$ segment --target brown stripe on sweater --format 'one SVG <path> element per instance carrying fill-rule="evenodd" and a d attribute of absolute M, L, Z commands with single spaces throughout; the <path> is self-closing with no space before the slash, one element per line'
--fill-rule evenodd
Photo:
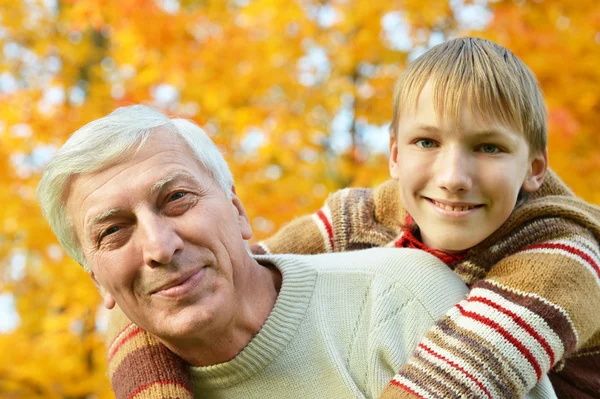
<path fill-rule="evenodd" d="M 496 359 L 495 355 L 485 356 L 475 340 L 464 336 L 449 328 L 448 323 L 444 323 L 444 327 L 435 329 L 426 335 L 434 341 L 445 343 L 444 349 L 452 354 L 453 358 L 457 358 L 461 359 L 480 373 L 484 379 L 490 382 L 496 390 L 502 393 L 502 397 L 510 397 L 519 390 L 513 382 L 513 379 L 503 367 L 489 368 L 482 368 L 481 363 L 486 364 L 490 362 L 490 359 Z M 452 338 L 458 342 L 452 344 L 448 338 Z M 500 359 L 492 364 L 499 365 Z M 470 342 L 465 342 L 465 337 Z"/>
<path fill-rule="evenodd" d="M 128 399 L 142 399 L 146 398 L 159 399 L 193 399 L 193 394 L 189 390 L 176 382 L 171 383 L 159 383 L 146 387 L 140 387 L 139 391 L 133 396 Z"/>
<path fill-rule="evenodd" d="M 469 250 L 466 260 L 469 260 L 489 271 L 499 262 L 523 249 L 532 245 L 558 239 L 564 239 L 569 236 L 580 235 L 590 236 L 590 232 L 577 225 L 568 220 L 558 218 L 554 216 L 550 217 L 531 219 L 531 215 L 522 215 L 516 216 L 513 214 L 505 224 L 498 230 L 484 241 Z"/>
<path fill-rule="evenodd" d="M 600 354 L 590 356 L 570 358 L 566 360 L 564 367 L 563 367 L 560 372 L 550 371 L 549 376 L 558 398 L 572 398 L 576 399 L 583 398 L 587 399 L 600 398 Z"/>
<path fill-rule="evenodd" d="M 406 218 L 407 213 L 401 204 L 399 186 L 397 181 L 393 180 L 388 180 L 387 182 L 383 183 L 373 190 L 373 196 L 375 204 L 374 215 L 374 220 L 382 225 L 399 233 Z"/>
<path fill-rule="evenodd" d="M 340 199 L 342 206 L 342 212 L 339 219 L 344 221 L 335 227 L 339 229 L 337 235 L 344 238 L 340 242 L 341 247 L 339 251 L 355 250 L 375 247 L 384 246 L 394 239 L 398 235 L 399 230 L 376 222 L 374 219 L 375 209 L 375 201 L 372 195 L 372 190 L 359 189 L 355 189 L 348 192 L 344 198 Z"/>
<path fill-rule="evenodd" d="M 469 250 L 465 260 L 469 260 L 488 271 L 498 262 L 510 254 L 514 253 L 520 249 L 535 243 L 539 243 L 539 227 L 535 222 L 530 222 L 517 225 L 507 236 L 496 237 L 500 233 L 497 231 L 479 244 Z M 547 235 L 542 236 L 547 240 Z"/>
<path fill-rule="evenodd" d="M 152 346 L 141 346 L 129 352 L 122 360 L 112 376 L 112 383 L 115 393 L 116 399 L 127 399 L 138 390 L 142 387 L 148 386 L 159 381 L 176 381 L 186 386 L 191 387 L 190 376 L 187 365 L 184 361 L 162 345 L 156 345 Z"/>
<path fill-rule="evenodd" d="M 441 391 L 443 392 L 442 398 L 458 397 L 459 393 L 463 395 L 468 392 L 473 392 L 473 388 L 469 387 L 464 381 L 468 381 L 475 385 L 477 385 L 471 379 L 458 370 L 449 365 L 446 366 L 454 370 L 450 373 L 441 370 L 436 364 L 429 360 L 425 359 L 423 355 L 419 354 L 418 356 L 419 360 L 425 368 L 426 370 L 435 371 L 433 370 L 439 371 L 433 375 L 439 378 L 441 377 L 443 381 L 439 386 Z M 475 390 L 479 391 L 476 387 Z"/>
<path fill-rule="evenodd" d="M 493 268 L 487 277 L 507 287 L 517 287 L 521 291 L 532 293 L 544 298 L 552 298 L 553 303 L 566 311 L 579 335 L 580 342 L 586 342 L 598 329 L 598 312 L 596 304 L 600 303 L 600 288 L 588 269 L 578 261 L 558 252 L 544 253 L 540 252 L 516 254 L 500 262 Z M 538 269 L 524 269 L 529 266 L 541 263 L 545 266 Z M 585 291 L 586 295 L 571 295 Z"/>
<path fill-rule="evenodd" d="M 380 396 L 380 398 L 391 399 L 421 399 L 421 396 L 418 396 L 407 391 L 403 388 L 397 386 L 398 382 L 393 380 L 388 384 L 387 384 L 384 390 Z"/>
<path fill-rule="evenodd" d="M 584 345 L 581 345 L 580 350 L 579 348 L 578 354 L 584 355 L 587 353 L 594 353 L 598 351 L 600 351 L 600 331 L 598 331 L 589 339 L 587 341 Z M 600 374 L 600 369 L 599 372 Z"/>
<path fill-rule="evenodd" d="M 326 252 L 323 236 L 321 232 L 310 216 L 306 216 L 297 219 L 286 225 L 273 236 L 265 241 L 267 248 L 274 254 L 317 254 Z M 303 237 L 314 237 L 310 240 L 298 240 L 298 236 Z"/>
<path fill-rule="evenodd" d="M 473 283 L 485 277 L 487 272 L 484 268 L 475 265 L 472 261 L 467 260 L 458 263 L 453 270 L 461 279 L 466 285 L 470 287 Z"/>
<path fill-rule="evenodd" d="M 109 374 L 111 375 L 119 366 L 121 362 L 129 353 L 137 348 L 147 346 L 153 346 L 162 345 L 156 337 L 142 330 L 138 326 L 133 325 L 131 330 L 127 330 L 127 333 L 119 339 L 118 346 L 111 348 L 115 352 L 109 353 Z"/>
<path fill-rule="evenodd" d="M 342 211 L 345 217 L 339 217 L 344 222 L 338 227 L 340 228 L 339 235 L 343 237 L 343 244 L 346 250 L 354 249 L 353 247 L 357 245 L 361 250 L 368 239 L 366 234 L 356 234 L 357 230 L 364 232 L 373 227 L 365 225 L 365 219 L 372 222 L 372 215 L 374 212 L 374 202 L 371 195 L 371 190 L 358 189 L 346 192 L 342 199 Z M 368 243 L 372 246 L 376 245 Z"/>
<path fill-rule="evenodd" d="M 449 393 L 451 393 L 447 387 L 432 378 L 429 374 L 422 371 L 415 367 L 415 360 L 421 360 L 416 356 L 411 359 L 411 362 L 404 366 L 399 374 L 417 385 L 421 389 L 425 391 L 434 399 L 443 399 L 447 398 Z M 437 388 L 441 391 L 442 395 L 441 397 L 433 388 Z M 426 364 L 425 368 L 429 368 Z"/>
<path fill-rule="evenodd" d="M 475 262 L 468 260 L 460 262 L 455 266 L 455 270 L 458 274 L 459 269 L 462 273 L 467 273 L 472 276 L 476 278 L 482 278 L 486 276 L 487 270 L 483 267 L 474 263 Z"/>
<path fill-rule="evenodd" d="M 344 251 L 347 246 L 347 227 L 350 223 L 343 197 L 349 193 L 348 189 L 344 189 L 336 192 L 330 195 L 327 200 L 327 203 L 330 209 L 333 234 L 334 246 L 336 251 Z"/>
<path fill-rule="evenodd" d="M 577 340 L 574 332 L 570 327 L 571 324 L 564 314 L 540 299 L 535 297 L 522 295 L 498 286 L 485 279 L 476 283 L 474 287 L 486 289 L 495 293 L 501 296 L 507 300 L 513 303 L 523 307 L 543 318 L 550 328 L 558 334 L 565 348 L 565 353 L 571 353 L 576 350 L 576 346 Z M 560 359 L 557 357 L 556 362 Z"/>
<path fill-rule="evenodd" d="M 504 367 L 500 367 L 499 371 L 495 371 L 495 375 L 502 380 L 504 389 L 510 391 L 519 391 L 521 386 L 527 386 L 527 381 L 523 375 L 503 353 L 499 351 L 497 347 L 491 346 L 489 342 L 481 337 L 459 326 L 449 317 L 446 317 L 436 325 L 446 334 L 464 343 L 465 347 L 472 349 L 472 353 L 476 354 L 480 356 L 483 364 L 507 365 L 511 368 L 507 370 Z M 518 379 L 519 386 L 514 382 L 515 378 Z"/>
<path fill-rule="evenodd" d="M 447 398 L 455 396 L 459 393 L 471 392 L 474 390 L 462 381 L 459 377 L 473 382 L 460 371 L 448 365 L 450 369 L 454 370 L 450 373 L 444 371 L 437 365 L 433 362 L 425 357 L 423 353 L 420 352 L 415 354 L 414 359 L 418 360 L 415 364 L 419 364 L 427 371 L 423 372 L 412 381 L 420 381 L 421 385 L 428 387 L 432 386 L 440 390 L 443 398 Z M 435 375 L 438 379 L 431 377 L 431 375 Z M 427 379 L 423 378 L 427 374 Z M 441 382 L 437 380 L 441 378 Z"/>

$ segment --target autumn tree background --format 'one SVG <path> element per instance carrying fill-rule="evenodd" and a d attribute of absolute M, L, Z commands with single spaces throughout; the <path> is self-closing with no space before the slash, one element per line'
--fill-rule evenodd
<path fill-rule="evenodd" d="M 471 34 L 491 39 L 513 50 L 535 71 L 544 91 L 550 118 L 550 165 L 583 199 L 600 204 L 600 98 L 600 3 L 595 0 L 488 1 L 484 0 L 155 0 L 0 0 L 0 398 L 112 398 L 106 377 L 102 338 L 104 314 L 91 279 L 63 253 L 41 215 L 33 194 L 45 162 L 76 128 L 123 105 L 144 102 L 171 114 L 189 118 L 199 123 L 224 150 L 258 239 L 272 233 L 286 221 L 320 207 L 328 192 L 347 186 L 373 186 L 387 179 L 386 149 L 393 83 L 409 61 L 431 46 L 456 35 Z"/>

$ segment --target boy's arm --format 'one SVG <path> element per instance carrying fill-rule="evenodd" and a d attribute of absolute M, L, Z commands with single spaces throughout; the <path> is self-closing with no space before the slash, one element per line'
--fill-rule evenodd
<path fill-rule="evenodd" d="M 600 346 L 598 342 L 591 342 L 600 330 L 600 254 L 597 241 L 584 233 L 570 238 L 533 245 L 503 259 L 493 267 L 486 278 L 474 284 L 467 298 L 451 309 L 426 335 L 418 345 L 411 359 L 387 386 L 380 398 L 443 398 L 462 397 L 485 398 L 517 398 L 527 394 L 544 375 L 559 362 L 583 347 L 589 349 L 590 345 Z"/>
<path fill-rule="evenodd" d="M 110 311 L 106 342 L 108 350 L 108 373 L 116 399 L 134 398 L 138 399 L 165 398 L 194 399 L 193 389 L 185 362 L 161 344 L 152 336 L 133 324 L 117 306 Z"/>
<path fill-rule="evenodd" d="M 283 227 L 273 236 L 265 240 L 251 246 L 252 252 L 256 254 L 316 254 L 334 252 L 334 246 L 333 227 L 329 205 L 326 203 L 323 207 L 316 212 L 310 215 L 305 215 L 295 219 Z"/>
<path fill-rule="evenodd" d="M 297 218 L 286 225 L 273 236 L 266 240 L 252 246 L 252 252 L 256 254 L 270 253 L 275 254 L 317 254 L 333 252 L 343 252 L 385 246 L 398 236 L 403 224 L 397 222 L 405 219 L 406 213 L 399 200 L 399 190 L 395 181 L 390 180 L 373 189 L 350 188 L 339 190 L 330 194 L 322 208 L 312 214 Z"/>

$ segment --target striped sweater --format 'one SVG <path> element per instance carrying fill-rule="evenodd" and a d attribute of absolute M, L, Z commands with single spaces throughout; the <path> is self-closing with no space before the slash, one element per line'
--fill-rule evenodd
<path fill-rule="evenodd" d="M 547 373 L 559 398 L 600 398 L 600 209 L 575 198 L 556 176 L 550 172 L 541 188 L 524 204 L 515 209 L 508 220 L 493 234 L 449 265 L 471 289 L 469 296 L 454 307 L 428 331 L 411 358 L 384 390 L 381 398 L 517 398 L 528 392 Z M 405 246 L 411 233 L 402 222 L 408 215 L 400 203 L 397 182 L 389 181 L 374 189 L 345 189 L 332 194 L 321 209 L 314 214 L 296 219 L 271 238 L 252 247 L 255 253 L 315 253 L 349 251 L 380 246 Z M 115 315 L 109 324 L 109 372 L 117 398 L 192 398 L 191 387 L 185 365 L 147 334 L 140 331 L 121 316 Z M 135 331 L 135 338 L 122 345 L 123 338 Z"/>

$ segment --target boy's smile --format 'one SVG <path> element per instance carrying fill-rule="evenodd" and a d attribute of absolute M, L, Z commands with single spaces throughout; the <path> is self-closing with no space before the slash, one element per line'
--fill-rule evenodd
<path fill-rule="evenodd" d="M 535 191 L 541 184 L 547 163 L 545 154 L 531 155 L 525 137 L 516 129 L 497 122 L 485 122 L 473 114 L 466 101 L 461 108 L 460 121 L 442 120 L 434 108 L 432 84 L 428 82 L 423 89 L 414 110 L 404 111 L 397 127 L 397 137 L 390 138 L 390 169 L 392 177 L 399 181 L 400 192 L 402 203 L 419 227 L 422 241 L 429 247 L 449 251 L 461 251 L 472 247 L 487 238 L 506 221 L 514 208 L 521 189 L 528 192 Z"/>
<path fill-rule="evenodd" d="M 467 215 L 480 208 L 484 205 L 482 204 L 471 203 L 463 202 L 453 202 L 441 200 L 430 198 L 425 197 L 435 208 L 439 212 L 443 215 L 451 217 L 458 217 Z"/>

